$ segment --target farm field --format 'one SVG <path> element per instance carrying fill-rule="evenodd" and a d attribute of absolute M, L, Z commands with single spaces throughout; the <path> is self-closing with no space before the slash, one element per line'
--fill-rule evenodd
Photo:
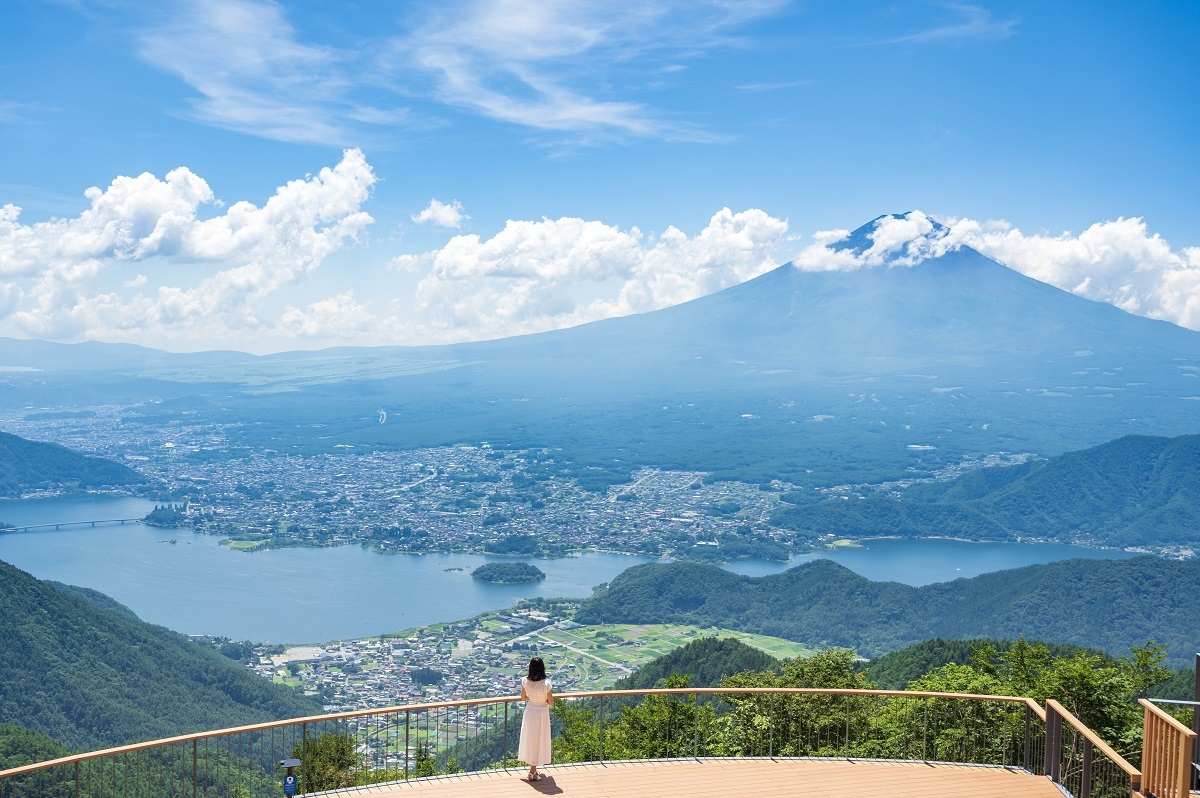
<path fill-rule="evenodd" d="M 549 649 L 543 651 L 549 669 L 556 674 L 559 682 L 572 685 L 571 689 L 586 690 L 609 687 L 618 679 L 628 675 L 642 665 L 702 637 L 736 638 L 779 659 L 810 656 L 816 651 L 793 641 L 724 629 L 683 625 L 661 624 L 631 625 L 627 624 L 577 625 L 567 622 L 542 629 L 530 635 L 530 641 L 548 645 Z"/>

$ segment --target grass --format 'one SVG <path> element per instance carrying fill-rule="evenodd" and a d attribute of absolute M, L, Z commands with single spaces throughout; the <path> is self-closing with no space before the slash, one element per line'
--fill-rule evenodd
<path fill-rule="evenodd" d="M 242 551 L 254 551 L 267 545 L 268 541 L 262 540 L 257 541 L 241 540 L 226 540 L 220 541 L 220 545 L 227 546 L 233 550 Z"/>
<path fill-rule="evenodd" d="M 650 661 L 692 641 L 704 637 L 735 638 L 780 659 L 811 656 L 815 650 L 802 644 L 784 639 L 717 628 L 704 628 L 686 625 L 658 624 L 635 625 L 622 624 L 588 625 L 570 629 L 552 628 L 539 631 L 536 637 L 551 644 L 557 667 L 562 670 L 576 669 L 572 675 L 580 678 L 579 690 L 609 686 L 618 679 Z"/>

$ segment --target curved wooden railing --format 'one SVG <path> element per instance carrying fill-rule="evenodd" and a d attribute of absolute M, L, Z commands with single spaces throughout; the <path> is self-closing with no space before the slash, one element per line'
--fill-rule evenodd
<path fill-rule="evenodd" d="M 555 761 L 727 756 L 838 757 L 971 763 L 1015 767 L 1041 775 L 1059 751 L 1048 744 L 1047 713 L 1032 699 L 1020 697 L 900 691 L 799 688 L 682 688 L 559 693 L 553 717 Z M 505 696 L 409 705 L 308 717 L 184 735 L 75 755 L 0 771 L 0 797 L 107 798 L 130 795 L 178 796 L 182 798 L 280 795 L 280 759 L 300 759 L 300 793 L 456 772 L 516 766 L 520 697 Z M 1074 729 L 1078 722 L 1065 710 L 1052 703 L 1054 714 Z M 1109 757 L 1116 754 L 1079 724 L 1095 747 Z"/>

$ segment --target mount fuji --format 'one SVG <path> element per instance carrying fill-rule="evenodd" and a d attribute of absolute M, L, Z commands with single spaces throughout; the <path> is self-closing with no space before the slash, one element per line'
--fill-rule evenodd
<path fill-rule="evenodd" d="M 37 372 L 4 371 L 3 406 L 87 405 L 83 390 L 105 401 L 130 403 L 129 423 L 244 422 L 228 433 L 236 445 L 266 446 L 284 452 L 329 452 L 337 444 L 368 450 L 488 441 L 494 446 L 556 449 L 577 474 L 599 482 L 620 481 L 640 465 L 700 470 L 719 478 L 816 484 L 877 481 L 930 473 L 968 458 L 1009 451 L 1051 456 L 1132 434 L 1175 435 L 1200 432 L 1200 333 L 1091 301 L 1022 275 L 964 245 L 902 262 L 896 258 L 841 271 L 807 271 L 788 263 L 743 284 L 667 309 L 521 337 L 448 346 L 348 348 L 258 356 L 224 352 L 177 355 L 128 346 L 0 340 L 0 366 L 36 366 Z M 837 244 L 842 255 L 862 261 L 875 245 L 881 216 Z"/>

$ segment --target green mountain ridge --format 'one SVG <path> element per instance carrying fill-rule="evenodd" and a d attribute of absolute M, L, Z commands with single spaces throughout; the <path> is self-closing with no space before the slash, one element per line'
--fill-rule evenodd
<path fill-rule="evenodd" d="M 852 502 L 832 500 L 787 508 L 775 514 L 773 523 L 811 538 L 824 534 L 846 537 L 896 536 L 913 537 L 945 535 L 975 540 L 1008 540 L 1035 538 L 1063 542 L 1079 542 L 1124 548 L 1134 546 L 1200 546 L 1200 434 L 1169 438 L 1131 435 L 1094 447 L 1020 465 L 979 469 L 951 481 L 916 484 L 898 496 L 878 496 Z"/>
<path fill-rule="evenodd" d="M 114 600 L 90 590 L 40 581 L 5 562 L 0 564 L 0 716 L 78 751 L 185 733 L 321 713 L 321 704 L 286 687 L 271 683 L 237 663 L 179 633 L 140 621 Z"/>
<path fill-rule="evenodd" d="M 12 434 L 0 432 L 0 497 L 16 497 L 27 491 L 37 489 L 62 489 L 73 490 L 137 486 L 147 485 L 147 478 L 125 465 L 100 458 L 83 455 L 59 445 L 29 440 Z"/>
<path fill-rule="evenodd" d="M 778 669 L 780 660 L 735 638 L 704 637 L 690 642 L 641 666 L 630 675 L 618 680 L 612 689 L 651 689 L 663 686 L 668 677 L 679 674 L 689 677 L 689 687 L 710 687 L 719 685 L 722 679 L 746 671 L 765 671 Z"/>
<path fill-rule="evenodd" d="M 1168 645 L 1168 664 L 1184 666 L 1200 644 L 1200 562 L 1167 560 L 1146 556 L 1125 560 L 1069 560 L 991 573 L 917 588 L 895 582 L 874 582 L 828 560 L 815 560 L 776 575 L 745 577 L 714 566 L 682 562 L 634 566 L 613 579 L 608 588 L 585 600 L 575 618 L 580 623 L 673 623 L 704 624 L 776 636 L 816 645 L 849 647 L 870 658 L 926 639 L 986 637 L 1050 640 L 1084 646 L 1118 655 L 1151 639 Z"/>

